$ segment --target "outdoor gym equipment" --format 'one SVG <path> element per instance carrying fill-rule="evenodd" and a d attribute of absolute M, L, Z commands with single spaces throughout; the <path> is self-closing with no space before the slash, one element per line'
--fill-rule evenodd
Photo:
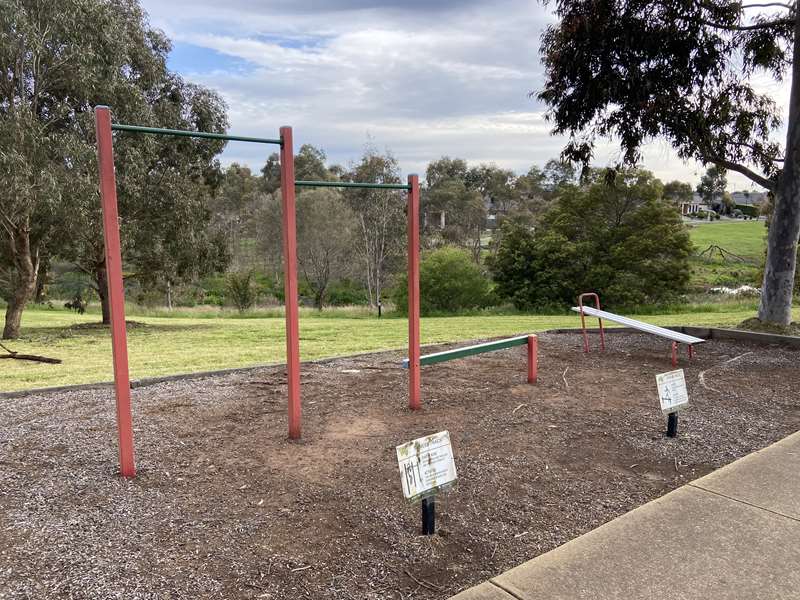
<path fill-rule="evenodd" d="M 96 106 L 95 117 L 108 291 L 110 309 L 120 468 L 122 477 L 135 477 L 135 468 L 129 369 L 125 315 L 119 221 L 113 151 L 113 130 L 141 134 L 187 137 L 279 145 L 283 223 L 284 284 L 287 358 L 288 412 L 289 439 L 298 439 L 301 434 L 300 370 L 295 187 L 333 187 L 407 190 L 408 194 L 408 273 L 409 355 L 412 359 L 409 378 L 409 405 L 412 410 L 420 408 L 419 349 L 419 187 L 418 175 L 409 175 L 407 184 L 375 184 L 367 183 L 295 181 L 294 174 L 292 128 L 287 126 L 279 128 L 280 138 L 262 138 L 119 124 L 112 124 L 109 106 Z"/>
<path fill-rule="evenodd" d="M 407 359 L 409 371 L 409 409 L 414 410 L 421 408 L 420 354 L 420 311 L 419 288 L 419 257 L 420 239 L 419 222 L 420 196 L 418 175 L 408 175 L 408 184 L 323 181 L 295 181 L 294 184 L 299 187 L 327 187 L 369 189 L 400 190 L 407 191 L 408 296 L 408 347 L 409 359 Z"/>
<path fill-rule="evenodd" d="M 585 320 L 586 315 L 598 318 L 601 350 L 605 351 L 605 334 L 603 326 L 603 319 L 609 320 L 643 332 L 672 340 L 671 353 L 671 360 L 673 368 L 677 366 L 677 351 L 678 343 L 687 344 L 689 359 L 693 358 L 695 344 L 702 343 L 706 340 L 692 336 L 605 311 L 601 310 L 599 296 L 595 293 L 583 293 L 578 298 L 578 306 L 570 309 L 580 314 L 584 345 L 584 352 L 589 353 L 589 343 Z M 584 297 L 594 298 L 595 308 L 584 306 L 583 301 Z"/>
<path fill-rule="evenodd" d="M 536 383 L 538 375 L 538 341 L 537 336 L 531 334 L 478 344 L 426 355 L 419 358 L 419 365 L 429 365 L 488 352 L 519 346 L 527 345 L 527 360 L 528 364 L 527 383 Z M 410 361 L 407 357 L 402 364 L 403 368 L 409 368 Z"/>

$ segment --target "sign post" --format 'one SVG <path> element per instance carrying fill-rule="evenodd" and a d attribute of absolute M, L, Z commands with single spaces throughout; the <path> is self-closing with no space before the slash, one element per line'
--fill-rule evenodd
<path fill-rule="evenodd" d="M 420 438 L 396 447 L 399 468 L 404 497 L 410 501 L 421 500 L 422 510 L 422 534 L 427 535 L 435 534 L 435 494 L 448 489 L 453 486 L 457 478 L 449 432 L 444 431 Z"/>
<path fill-rule="evenodd" d="M 678 417 L 678 411 L 688 406 L 689 399 L 683 369 L 672 371 L 656 375 L 656 379 L 662 413 L 668 416 L 667 427 L 667 437 L 677 437 Z"/>

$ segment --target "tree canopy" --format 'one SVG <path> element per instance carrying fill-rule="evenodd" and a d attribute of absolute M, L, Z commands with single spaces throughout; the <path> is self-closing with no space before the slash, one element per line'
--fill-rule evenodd
<path fill-rule="evenodd" d="M 105 300 L 105 273 L 94 136 L 93 107 L 99 104 L 111 105 L 115 120 L 174 128 L 224 132 L 227 127 L 226 108 L 216 92 L 188 83 L 165 67 L 171 44 L 162 32 L 150 27 L 136 0 L 46 2 L 42 0 L 13 0 L 0 11 L 0 64 L 13 66 L 0 81 L 0 173 L 6 185 L 1 209 L 0 254 L 4 255 L 7 307 L 4 337 L 17 337 L 21 312 L 36 286 L 42 255 L 57 254 L 72 261 L 92 276 L 101 299 Z M 220 265 L 219 243 L 206 230 L 210 217 L 206 203 L 221 175 L 215 157 L 225 145 L 218 140 L 168 139 L 125 134 L 116 136 L 115 151 L 124 259 L 141 277 L 175 279 L 202 268 Z M 104 321 L 109 316 L 104 302 Z"/>
<path fill-rule="evenodd" d="M 537 97 L 548 105 L 554 132 L 570 137 L 562 155 L 568 160 L 589 164 L 599 139 L 617 139 L 622 149 L 622 162 L 631 166 L 640 161 L 642 144 L 659 136 L 668 139 L 680 157 L 738 172 L 776 194 L 775 219 L 769 233 L 768 256 L 759 317 L 766 321 L 787 324 L 791 317 L 791 293 L 800 220 L 800 99 L 800 58 L 796 44 L 797 13 L 795 3 L 748 4 L 729 0 L 690 2 L 679 0 L 555 0 L 557 23 L 547 28 L 540 45 L 547 78 Z M 757 91 L 753 78 L 765 75 L 779 82 L 789 74 L 792 78 L 792 94 L 788 115 L 788 138 L 784 148 L 771 137 L 780 123 L 780 109 L 769 95 Z"/>
<path fill-rule="evenodd" d="M 633 170 L 614 173 L 611 185 L 607 182 L 608 172 L 597 173 L 594 182 L 587 186 L 563 188 L 558 202 L 549 209 L 535 230 L 518 223 L 507 222 L 497 253 L 489 262 L 499 296 L 509 300 L 521 310 L 539 310 L 572 304 L 580 291 L 597 291 L 609 307 L 658 302 L 673 299 L 686 291 L 690 273 L 688 259 L 693 249 L 688 234 L 677 211 L 662 198 L 662 184 L 647 171 Z"/>

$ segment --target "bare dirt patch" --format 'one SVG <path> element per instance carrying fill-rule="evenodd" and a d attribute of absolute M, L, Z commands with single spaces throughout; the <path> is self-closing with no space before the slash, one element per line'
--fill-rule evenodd
<path fill-rule="evenodd" d="M 654 375 L 670 369 L 666 342 L 646 335 L 609 334 L 607 352 L 583 355 L 578 334 L 540 335 L 540 383 L 525 385 L 525 348 L 517 348 L 423 368 L 423 411 L 407 411 L 407 380 L 397 353 L 384 353 L 303 366 L 304 433 L 298 444 L 286 441 L 285 377 L 281 368 L 155 385 L 133 390 L 138 479 L 128 482 L 116 477 L 114 402 L 110 389 L 34 396 L 3 401 L 0 413 L 0 598 L 272 598 L 402 599 L 446 597 L 561 544 L 633 508 L 800 428 L 800 351 L 721 341 L 704 343 L 691 363 L 682 358 L 692 402 L 681 415 L 678 439 L 664 437 L 665 421 L 657 408 Z M 407 505 L 402 497 L 394 447 L 413 438 L 445 429 L 450 430 L 460 478 L 457 488 L 437 501 L 437 536 L 421 537 L 419 507 Z"/>

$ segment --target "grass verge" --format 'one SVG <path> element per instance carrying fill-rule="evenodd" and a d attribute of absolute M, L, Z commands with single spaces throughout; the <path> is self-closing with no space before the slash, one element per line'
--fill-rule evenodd
<path fill-rule="evenodd" d="M 248 366 L 285 360 L 284 322 L 282 317 L 220 318 L 188 316 L 164 317 L 133 315 L 128 334 L 131 377 L 135 378 Z M 4 359 L 0 364 L 0 392 L 60 385 L 109 381 L 113 378 L 111 360 L 110 335 L 106 328 L 92 325 L 97 322 L 97 314 L 78 315 L 67 311 L 30 309 L 23 316 L 23 338 L 8 343 L 9 347 L 19 352 L 57 357 L 64 361 L 60 366 Z M 302 356 L 304 360 L 405 347 L 407 338 L 407 319 L 333 315 L 319 316 L 313 311 L 304 311 L 300 323 Z M 441 343 L 535 332 L 555 328 L 576 327 L 580 324 L 577 315 L 489 315 L 478 316 L 432 317 L 422 319 L 421 330 L 423 344 Z M 735 305 L 729 310 L 641 316 L 642 320 L 660 325 L 733 326 L 753 316 L 752 308 Z M 800 310 L 796 310 L 796 318 L 800 318 Z"/>

